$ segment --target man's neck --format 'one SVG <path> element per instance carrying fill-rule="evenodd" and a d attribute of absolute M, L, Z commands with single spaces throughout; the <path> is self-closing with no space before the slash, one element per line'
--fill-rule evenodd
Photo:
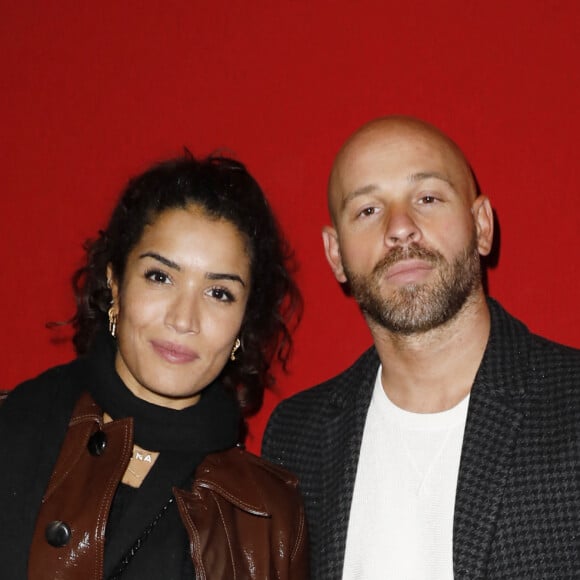
<path fill-rule="evenodd" d="M 424 333 L 402 336 L 370 324 L 370 328 L 382 365 L 382 385 L 389 399 L 400 408 L 417 413 L 432 413 L 444 411 L 457 405 L 470 391 L 488 341 L 490 326 L 490 316 L 484 293 L 480 292 L 469 300 L 455 317 L 440 327 Z"/>

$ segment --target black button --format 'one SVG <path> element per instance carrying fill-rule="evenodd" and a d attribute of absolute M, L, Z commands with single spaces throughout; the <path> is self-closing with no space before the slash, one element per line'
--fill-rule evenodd
<path fill-rule="evenodd" d="M 95 456 L 99 456 L 103 454 L 105 449 L 107 445 L 107 438 L 105 433 L 101 429 L 92 435 L 89 439 L 87 445 L 88 450 L 91 455 Z"/>
<path fill-rule="evenodd" d="M 61 521 L 52 521 L 47 526 L 45 532 L 45 537 L 49 544 L 55 547 L 63 547 L 70 541 L 71 535 L 71 529 L 67 524 Z"/>

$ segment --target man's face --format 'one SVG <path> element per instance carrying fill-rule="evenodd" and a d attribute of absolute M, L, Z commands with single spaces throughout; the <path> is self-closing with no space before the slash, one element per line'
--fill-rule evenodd
<path fill-rule="evenodd" d="M 491 246 L 492 216 L 488 201 L 482 197 L 476 198 L 472 179 L 463 157 L 439 135 L 414 127 L 380 127 L 363 133 L 350 142 L 340 155 L 331 178 L 329 200 L 335 227 L 325 229 L 324 236 L 327 257 L 338 281 L 349 283 L 352 292 L 369 322 L 396 333 L 409 334 L 427 331 L 449 321 L 481 286 L 479 254 L 488 253 Z"/>

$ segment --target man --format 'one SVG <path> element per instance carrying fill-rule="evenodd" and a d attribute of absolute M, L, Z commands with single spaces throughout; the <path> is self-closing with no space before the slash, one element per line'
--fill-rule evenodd
<path fill-rule="evenodd" d="M 300 478 L 310 529 L 313 579 L 580 578 L 580 352 L 535 336 L 483 292 L 480 259 L 492 250 L 493 215 L 489 200 L 478 192 L 470 167 L 456 144 L 432 126 L 412 118 L 392 117 L 372 121 L 353 134 L 338 154 L 329 181 L 328 200 L 333 226 L 322 231 L 326 256 L 338 282 L 346 284 L 359 305 L 375 343 L 351 368 L 330 381 L 281 403 L 272 416 L 264 440 L 264 455 L 294 471 Z"/>

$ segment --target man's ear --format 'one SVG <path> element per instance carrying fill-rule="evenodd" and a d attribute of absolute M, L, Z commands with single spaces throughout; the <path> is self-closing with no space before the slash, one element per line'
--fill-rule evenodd
<path fill-rule="evenodd" d="M 342 284 L 346 282 L 346 277 L 344 272 L 338 239 L 337 231 L 332 226 L 325 226 L 322 231 L 322 235 L 325 253 L 328 262 L 338 282 Z"/>
<path fill-rule="evenodd" d="M 478 253 L 483 256 L 487 256 L 491 251 L 493 242 L 494 220 L 493 211 L 489 200 L 486 196 L 480 195 L 475 199 L 471 209 L 475 224 L 476 230 Z"/>

